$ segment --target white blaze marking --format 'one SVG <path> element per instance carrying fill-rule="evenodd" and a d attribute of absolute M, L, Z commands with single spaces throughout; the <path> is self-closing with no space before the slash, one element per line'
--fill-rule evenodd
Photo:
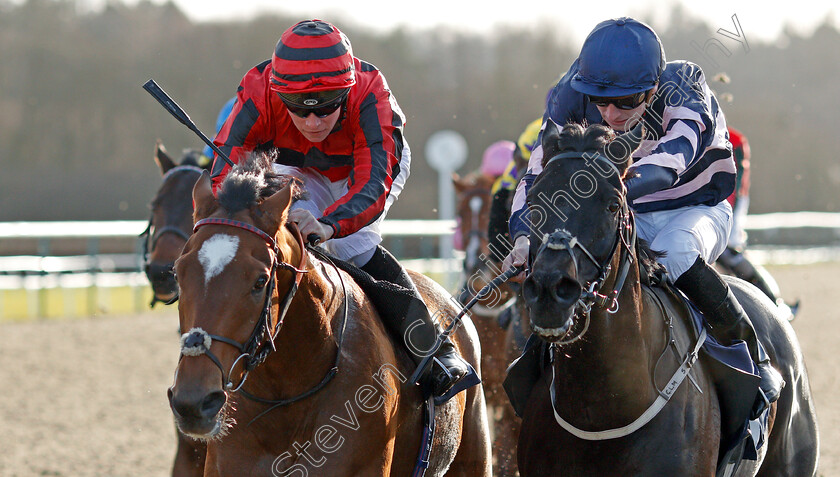
<path fill-rule="evenodd" d="M 198 259 L 204 269 L 205 286 L 209 280 L 217 275 L 231 262 L 237 251 L 239 242 L 239 237 L 222 234 L 217 234 L 204 242 L 198 253 Z"/>

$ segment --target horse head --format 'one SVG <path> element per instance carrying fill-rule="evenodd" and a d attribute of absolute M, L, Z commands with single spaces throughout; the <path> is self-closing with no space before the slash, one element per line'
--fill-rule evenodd
<path fill-rule="evenodd" d="M 469 276 L 480 268 L 483 262 L 490 256 L 489 249 L 488 230 L 491 201 L 491 189 L 495 178 L 477 172 L 468 174 L 463 177 L 453 174 L 452 178 L 456 193 L 458 224 L 458 232 L 461 238 L 461 245 L 465 253 L 464 271 Z"/>
<path fill-rule="evenodd" d="M 222 436 L 230 424 L 225 411 L 229 393 L 239 390 L 251 370 L 263 362 L 275 346 L 274 340 L 282 324 L 282 319 L 299 283 L 306 257 L 300 233 L 286 226 L 286 219 L 296 186 L 286 178 L 273 173 L 266 155 L 255 155 L 233 169 L 221 185 L 217 197 L 213 196 L 209 175 L 204 173 L 195 185 L 192 196 L 195 206 L 195 228 L 174 265 L 180 289 L 179 319 L 182 331 L 181 354 L 174 383 L 169 392 L 170 404 L 181 432 L 203 439 Z"/>
<path fill-rule="evenodd" d="M 616 266 L 621 249 L 632 254 L 629 233 L 633 229 L 622 179 L 628 168 L 632 152 L 639 146 L 643 133 L 641 124 L 631 131 L 616 137 L 611 129 L 601 125 L 592 125 L 585 129 L 577 124 L 566 124 L 561 132 L 555 123 L 549 121 L 543 134 L 544 170 L 536 179 L 527 196 L 531 223 L 530 240 L 531 273 L 524 283 L 523 295 L 530 309 L 531 328 L 546 341 L 558 341 L 566 335 L 580 311 L 586 312 L 598 298 L 608 307 L 615 303 L 604 303 L 607 297 L 599 292 Z"/>
<path fill-rule="evenodd" d="M 200 152 L 187 149 L 177 165 L 170 157 L 159 140 L 155 148 L 154 158 L 163 177 L 162 182 L 150 205 L 151 211 L 148 227 L 143 234 L 144 270 L 153 290 L 152 306 L 158 302 L 171 303 L 178 299 L 178 286 L 173 273 L 173 264 L 190 235 L 192 231 L 193 222 L 192 189 L 196 181 L 204 169 L 210 165 L 208 160 L 204 164 L 199 160 Z"/>

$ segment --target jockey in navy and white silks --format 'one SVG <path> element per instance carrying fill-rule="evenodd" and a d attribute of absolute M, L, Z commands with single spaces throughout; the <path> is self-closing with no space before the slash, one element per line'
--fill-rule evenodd
<path fill-rule="evenodd" d="M 668 271 L 669 279 L 697 305 L 713 328 L 713 335 L 723 344 L 744 339 L 761 374 L 761 389 L 770 402 L 775 399 L 784 383 L 773 368 L 756 337 L 751 322 L 727 285 L 710 266 L 725 249 L 732 224 L 732 210 L 727 198 L 735 189 L 736 170 L 723 113 L 699 66 L 685 61 L 666 62 L 661 42 L 655 32 L 647 25 L 630 18 L 619 18 L 602 22 L 587 36 L 579 56 L 549 94 L 543 124 L 550 120 L 561 126 L 567 123 L 604 123 L 620 134 L 642 121 L 646 127 L 646 135 L 625 178 L 627 197 L 634 212 L 638 236 L 650 243 L 652 249 L 667 252 L 660 260 Z M 515 245 L 504 266 L 524 264 L 529 246 L 529 221 L 525 195 L 542 168 L 543 150 L 539 139 L 530 159 L 528 170 L 518 186 L 512 207 L 510 228 Z"/>
<path fill-rule="evenodd" d="M 669 251 L 662 259 L 671 277 L 676 279 L 692 265 L 699 254 L 709 263 L 713 263 L 725 248 L 731 225 L 732 210 L 726 199 L 734 189 L 736 171 L 731 153 L 724 116 L 699 67 L 689 62 L 669 62 L 660 78 L 660 84 L 642 118 L 649 133 L 633 156 L 633 167 L 660 176 L 660 187 L 634 189 L 633 178 L 627 184 L 632 206 L 636 214 L 639 235 L 650 241 L 654 249 Z M 580 72 L 578 59 L 552 90 L 544 117 L 560 125 L 570 122 L 595 124 L 603 122 L 601 114 L 588 97 L 572 88 L 571 79 Z M 512 208 L 510 224 L 513 239 L 529 233 L 525 196 L 534 179 L 542 170 L 543 150 L 540 141 L 532 152 L 527 172 L 517 189 Z M 701 215 L 708 215 L 708 219 L 696 222 L 690 212 L 687 224 L 672 222 L 697 206 L 702 206 Z M 675 232 L 660 229 L 656 223 L 661 223 Z M 688 235 L 689 241 L 682 236 L 681 229 Z M 687 231 L 686 227 L 697 230 Z"/>

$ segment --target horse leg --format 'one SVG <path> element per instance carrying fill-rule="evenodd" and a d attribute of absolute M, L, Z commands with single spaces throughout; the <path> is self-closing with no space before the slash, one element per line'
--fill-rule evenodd
<path fill-rule="evenodd" d="M 456 477 L 492 477 L 492 459 L 489 438 L 489 429 L 484 396 L 481 386 L 476 386 L 467 390 L 467 401 L 463 418 L 463 425 L 459 447 L 456 455 L 446 475 Z"/>
<path fill-rule="evenodd" d="M 199 477 L 204 475 L 204 471 L 206 455 L 206 444 L 202 442 L 185 436 L 176 428 L 176 432 L 178 437 L 178 445 L 175 460 L 173 464 L 172 473 L 172 477 Z"/>

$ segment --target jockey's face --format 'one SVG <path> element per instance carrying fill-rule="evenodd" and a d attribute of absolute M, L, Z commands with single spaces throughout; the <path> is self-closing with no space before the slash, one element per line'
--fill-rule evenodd
<path fill-rule="evenodd" d="M 606 124 L 613 129 L 620 132 L 625 132 L 630 130 L 639 122 L 647 107 L 657 88 L 655 87 L 647 93 L 646 100 L 641 102 L 637 107 L 630 109 L 622 109 L 616 106 L 616 104 L 608 103 L 604 105 L 596 104 L 596 106 Z"/>
<path fill-rule="evenodd" d="M 289 116 L 296 127 L 307 140 L 311 142 L 316 143 L 324 141 L 333 129 L 341 114 L 343 108 L 339 108 L 330 114 L 322 118 L 318 117 L 315 113 L 310 113 L 307 117 L 303 118 L 291 112 L 288 112 Z"/>

